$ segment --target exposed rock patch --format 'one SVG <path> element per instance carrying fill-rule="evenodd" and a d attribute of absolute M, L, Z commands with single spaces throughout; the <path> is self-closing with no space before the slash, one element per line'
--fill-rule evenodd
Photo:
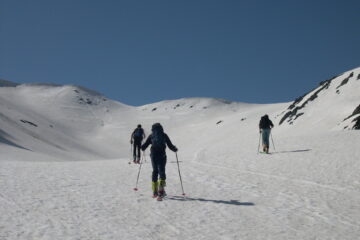
<path fill-rule="evenodd" d="M 353 78 L 354 73 L 352 72 L 349 76 L 342 81 L 339 86 L 338 85 L 336 89 L 338 89 L 348 83 L 349 80 L 352 76 Z"/>
<path fill-rule="evenodd" d="M 35 127 L 38 127 L 38 125 L 32 122 L 25 120 L 21 119 L 20 121 L 24 123 L 28 124 Z"/>
<path fill-rule="evenodd" d="M 302 113 L 298 113 L 298 111 L 302 109 L 310 102 L 316 99 L 317 98 L 319 93 L 326 89 L 328 89 L 333 79 L 337 78 L 335 77 L 325 81 L 320 82 L 320 87 L 318 87 L 318 90 L 313 93 L 310 97 L 299 106 L 295 106 L 299 104 L 300 104 L 301 101 L 312 92 L 314 91 L 314 90 L 309 93 L 308 93 L 303 96 L 299 97 L 288 107 L 289 111 L 282 117 L 279 123 L 280 126 L 285 120 L 286 120 L 291 123 L 296 119 L 302 115 L 304 114 Z"/>

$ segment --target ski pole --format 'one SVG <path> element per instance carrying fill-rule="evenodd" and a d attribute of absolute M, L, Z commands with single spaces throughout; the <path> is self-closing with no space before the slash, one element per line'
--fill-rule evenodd
<path fill-rule="evenodd" d="M 275 152 L 276 150 L 275 145 L 273 139 L 271 131 L 270 133 L 271 138 L 273 145 Z"/>
<path fill-rule="evenodd" d="M 259 141 L 257 150 L 257 154 L 259 154 L 260 145 L 261 135 L 261 131 L 259 134 Z"/>
<path fill-rule="evenodd" d="M 142 154 L 144 157 L 144 162 L 146 163 L 147 162 L 145 152 L 144 150 Z"/>
<path fill-rule="evenodd" d="M 133 144 L 131 144 L 130 153 L 129 160 L 128 164 L 131 164 L 132 160 L 130 159 L 132 159 L 133 149 Z"/>
<path fill-rule="evenodd" d="M 135 185 L 134 191 L 137 191 L 138 190 L 137 185 L 138 187 L 138 182 L 140 174 L 142 164 L 142 160 L 141 159 L 139 168 L 136 182 L 136 187 Z"/>
<path fill-rule="evenodd" d="M 177 152 L 175 152 L 177 161 L 178 171 L 180 179 L 181 186 L 182 190 L 182 195 L 185 196 L 183 185 L 180 171 L 179 163 L 178 159 Z"/>

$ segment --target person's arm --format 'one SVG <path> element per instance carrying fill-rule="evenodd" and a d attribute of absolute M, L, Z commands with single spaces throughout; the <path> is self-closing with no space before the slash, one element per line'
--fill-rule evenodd
<path fill-rule="evenodd" d="M 271 128 L 274 128 L 274 125 L 270 119 L 270 124 Z"/>
<path fill-rule="evenodd" d="M 143 139 L 147 138 L 146 137 L 144 129 L 143 132 Z"/>
<path fill-rule="evenodd" d="M 170 149 L 175 152 L 179 151 L 178 150 L 177 147 L 173 145 L 170 139 L 166 133 L 165 136 L 166 143 L 169 148 Z"/>
<path fill-rule="evenodd" d="M 145 142 L 141 147 L 142 151 L 145 151 L 147 147 L 151 144 L 151 135 L 150 135 Z"/>
<path fill-rule="evenodd" d="M 131 135 L 130 143 L 132 144 L 133 142 L 133 136 L 135 131 L 133 131 Z"/>

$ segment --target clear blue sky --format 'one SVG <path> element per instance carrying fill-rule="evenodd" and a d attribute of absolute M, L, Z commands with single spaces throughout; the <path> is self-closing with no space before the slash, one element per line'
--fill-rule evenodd
<path fill-rule="evenodd" d="M 161 100 L 188 97 L 213 97 L 253 103 L 267 103 L 291 101 L 315 87 L 321 81 L 348 70 L 360 66 L 360 1 L 350 0 L 236 0 L 102 0 L 0 0 L 0 78 L 21 83 L 38 82 L 81 85 L 98 91 L 110 98 L 132 105 L 140 105 Z"/>

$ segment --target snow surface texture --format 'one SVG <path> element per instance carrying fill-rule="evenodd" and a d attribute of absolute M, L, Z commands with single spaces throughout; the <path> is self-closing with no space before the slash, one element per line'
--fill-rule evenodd
<path fill-rule="evenodd" d="M 360 165 L 359 132 L 348 130 L 353 128 L 360 113 L 356 110 L 360 103 L 360 68 L 345 73 L 323 84 L 318 88 L 293 103 L 269 104 L 250 104 L 230 102 L 219 99 L 192 98 L 160 102 L 138 107 L 129 106 L 110 100 L 93 91 L 75 86 L 60 86 L 40 84 L 21 85 L 0 81 L 0 225 L 0 239 L 225 239 L 358 239 L 360 232 Z M 175 154 L 168 150 L 167 179 L 167 198 L 160 203 L 151 198 L 151 165 L 147 150 L 146 162 L 142 165 L 137 192 L 133 191 L 140 165 L 128 164 L 131 156 L 129 143 L 131 131 L 141 122 L 148 136 L 151 125 L 156 122 L 161 123 L 173 142 L 179 149 L 178 154 L 186 198 L 182 196 Z M 259 139 L 258 124 L 260 117 L 267 113 L 276 125 L 272 133 L 271 155 L 258 154 Z"/>

